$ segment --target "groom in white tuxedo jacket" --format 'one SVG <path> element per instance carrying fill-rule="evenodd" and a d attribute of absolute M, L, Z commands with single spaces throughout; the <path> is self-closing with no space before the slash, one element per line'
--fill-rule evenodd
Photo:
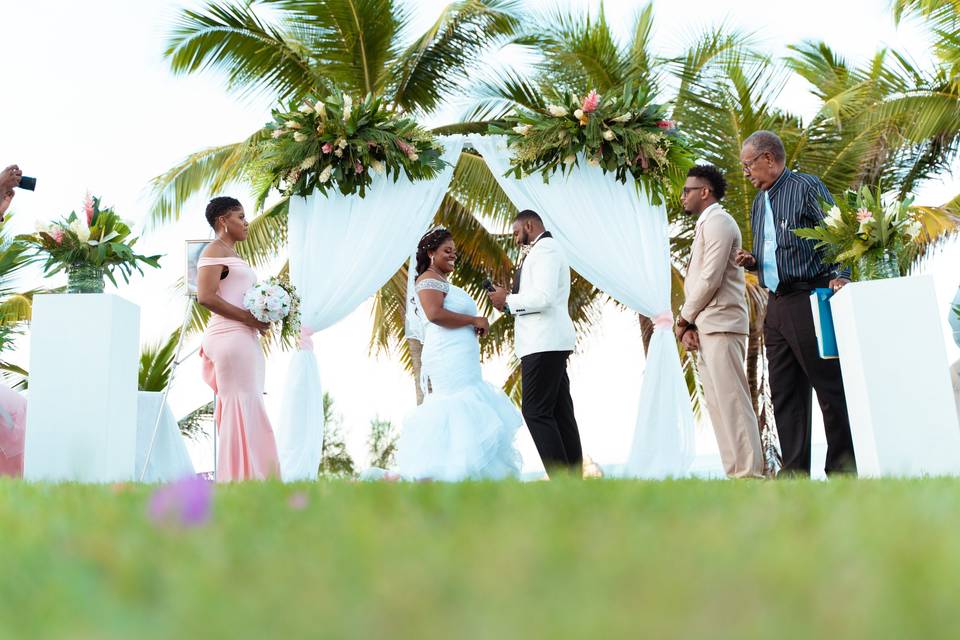
<path fill-rule="evenodd" d="M 522 413 L 548 474 L 565 470 L 579 477 L 582 473 L 582 452 L 566 368 L 568 358 L 574 349 L 576 340 L 575 329 L 568 311 L 570 288 L 570 267 L 560 246 L 545 228 L 539 214 L 530 210 L 524 210 L 518 214 L 513 224 L 514 239 L 521 247 L 521 255 L 511 292 L 496 286 L 489 294 L 492 304 L 499 310 L 515 315 L 515 352 L 521 361 L 522 383 Z"/>

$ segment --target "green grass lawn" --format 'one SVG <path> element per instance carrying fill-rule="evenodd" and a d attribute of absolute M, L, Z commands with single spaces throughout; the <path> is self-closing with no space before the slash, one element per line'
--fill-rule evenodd
<path fill-rule="evenodd" d="M 211 521 L 194 529 L 173 529 L 154 525 L 145 514 L 151 487 L 44 486 L 0 481 L 0 637 L 139 638 L 613 638 L 712 638 L 955 637 L 960 594 L 960 480 L 843 482 L 647 482 L 607 481 L 512 484 L 251 484 L 216 488 Z M 292 509 L 288 498 L 299 491 L 308 495 L 306 508 Z"/>

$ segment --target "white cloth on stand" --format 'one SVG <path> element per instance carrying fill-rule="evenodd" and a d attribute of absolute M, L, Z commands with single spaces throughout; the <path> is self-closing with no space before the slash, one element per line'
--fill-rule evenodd
<path fill-rule="evenodd" d="M 578 167 L 564 175 L 556 172 L 546 185 L 539 173 L 518 179 L 504 176 L 510 169 L 510 153 L 502 136 L 470 135 L 468 140 L 481 154 L 509 198 L 520 209 L 531 208 L 541 215 L 548 229 L 561 246 L 574 269 L 603 291 L 635 311 L 654 319 L 656 326 L 647 355 L 632 446 L 624 468 L 626 476 L 657 478 L 685 475 L 694 456 L 694 418 L 672 329 L 669 229 L 664 206 L 654 205 L 633 183 L 621 184 L 597 167 L 590 167 L 581 156 Z"/>
<path fill-rule="evenodd" d="M 326 196 L 318 194 L 290 199 L 288 235 L 290 276 L 301 297 L 302 322 L 306 336 L 331 326 L 348 315 L 381 287 L 395 274 L 432 220 L 447 190 L 463 144 L 461 136 L 441 139 L 446 149 L 442 158 L 449 164 L 434 180 L 411 182 L 401 175 L 396 182 L 384 174 L 376 175 L 363 198 L 332 191 Z M 276 432 L 282 475 L 285 482 L 316 478 L 322 453 L 323 439 L 322 393 L 318 364 L 307 337 L 302 343 L 303 349 L 291 358 L 281 417 Z"/>

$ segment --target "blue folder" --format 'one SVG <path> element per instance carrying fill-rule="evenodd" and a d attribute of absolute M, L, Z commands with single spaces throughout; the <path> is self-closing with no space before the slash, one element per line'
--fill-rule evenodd
<path fill-rule="evenodd" d="M 831 309 L 829 301 L 834 292 L 828 288 L 818 288 L 811 291 L 810 297 L 814 323 L 820 357 L 824 359 L 837 359 L 839 356 Z"/>

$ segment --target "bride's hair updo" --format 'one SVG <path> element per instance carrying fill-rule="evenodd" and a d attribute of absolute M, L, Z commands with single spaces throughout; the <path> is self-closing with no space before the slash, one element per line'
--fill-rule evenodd
<path fill-rule="evenodd" d="M 430 265 L 431 261 L 428 252 L 435 251 L 445 242 L 453 237 L 447 229 L 439 228 L 431 231 L 422 237 L 417 247 L 416 260 L 416 273 L 418 277 L 424 273 Z"/>

